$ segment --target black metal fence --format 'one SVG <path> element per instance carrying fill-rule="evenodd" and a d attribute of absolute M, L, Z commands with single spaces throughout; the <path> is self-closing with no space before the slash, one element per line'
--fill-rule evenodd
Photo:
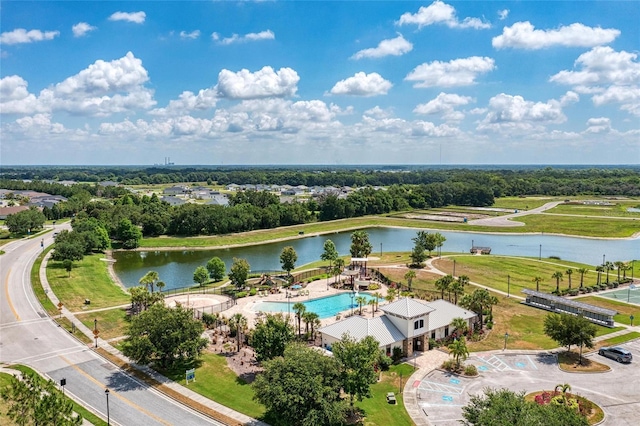
<path fill-rule="evenodd" d="M 210 294 L 225 295 L 225 287 L 210 287 L 190 286 L 186 286 L 162 291 L 165 297 L 173 296 L 183 294 Z"/>
<path fill-rule="evenodd" d="M 193 312 L 195 318 L 200 319 L 204 313 L 209 314 L 219 313 L 231 308 L 236 304 L 235 299 L 230 298 L 223 302 L 217 304 L 194 308 Z"/>

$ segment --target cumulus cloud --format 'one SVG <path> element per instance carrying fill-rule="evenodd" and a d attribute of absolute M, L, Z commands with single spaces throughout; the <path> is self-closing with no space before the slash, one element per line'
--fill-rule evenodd
<path fill-rule="evenodd" d="M 468 17 L 461 21 L 457 18 L 455 8 L 441 1 L 437 0 L 427 7 L 421 6 L 416 14 L 412 14 L 407 12 L 402 15 L 397 23 L 399 25 L 405 25 L 409 24 L 418 25 L 419 28 L 426 26 L 437 24 L 444 24 L 451 28 L 465 28 L 484 29 L 491 28 L 490 24 L 481 20 L 482 19 Z"/>
<path fill-rule="evenodd" d="M 297 89 L 297 84 L 300 79 L 296 71 L 290 68 L 282 68 L 276 72 L 271 66 L 266 66 L 253 74 L 248 69 L 243 69 L 237 73 L 224 69 L 218 74 L 218 84 L 216 85 L 217 95 L 222 98 L 237 99 L 253 99 L 271 97 L 286 97 L 295 96 Z"/>
<path fill-rule="evenodd" d="M 620 35 L 620 31 L 616 29 L 605 29 L 598 27 L 595 28 L 586 26 L 580 23 L 575 23 L 568 26 L 562 26 L 558 29 L 542 30 L 537 30 L 529 21 L 524 22 L 518 22 L 509 27 L 504 27 L 502 35 L 494 37 L 492 40 L 493 47 L 498 49 L 509 48 L 515 48 L 533 50 L 548 48 L 553 46 L 574 47 L 592 47 L 612 42 Z"/>
<path fill-rule="evenodd" d="M 412 111 L 417 114 L 432 115 L 441 115 L 443 119 L 450 121 L 458 121 L 464 119 L 464 115 L 461 111 L 456 111 L 455 108 L 466 105 L 475 101 L 472 97 L 462 96 L 455 94 L 449 94 L 441 92 L 436 98 L 424 104 L 420 104 Z"/>
<path fill-rule="evenodd" d="M 374 58 L 378 58 L 386 56 L 400 56 L 411 51 L 413 48 L 413 44 L 408 41 L 399 33 L 397 38 L 387 39 L 380 42 L 377 47 L 365 49 L 361 50 L 352 56 L 352 59 Z"/>
<path fill-rule="evenodd" d="M 195 39 L 199 38 L 200 34 L 200 32 L 199 30 L 195 30 L 190 32 L 182 31 L 180 33 L 180 37 L 183 39 Z"/>
<path fill-rule="evenodd" d="M 28 30 L 21 28 L 19 28 L 12 31 L 0 34 L 0 44 L 8 44 L 6 45 L 29 43 L 41 41 L 51 40 L 59 35 L 59 31 L 54 31 Z"/>
<path fill-rule="evenodd" d="M 545 124 L 553 123 L 557 124 L 566 121 L 566 117 L 563 113 L 561 103 L 556 100 L 550 100 L 547 102 L 534 102 L 525 100 L 521 95 L 514 96 L 502 93 L 490 99 L 489 104 L 489 111 L 484 119 L 478 126 L 478 130 L 482 131 L 486 130 L 497 131 L 505 130 L 522 131 L 537 129 L 542 129 Z"/>
<path fill-rule="evenodd" d="M 225 38 L 221 38 L 219 34 L 215 32 L 212 35 L 212 39 L 222 45 L 228 45 L 236 43 L 243 43 L 257 41 L 267 40 L 271 40 L 275 39 L 275 34 L 270 30 L 266 30 L 258 33 L 250 33 L 243 35 L 234 34 L 230 37 Z"/>
<path fill-rule="evenodd" d="M 44 111 L 39 103 L 35 95 L 28 93 L 28 83 L 22 77 L 15 75 L 0 78 L 0 114 L 30 114 Z"/>
<path fill-rule="evenodd" d="M 509 11 L 508 9 L 504 9 L 499 11 L 498 10 L 498 14 L 499 20 L 503 20 L 507 18 L 509 13 Z"/>
<path fill-rule="evenodd" d="M 436 61 L 419 65 L 405 77 L 405 80 L 417 82 L 413 86 L 417 88 L 438 87 L 446 87 L 463 86 L 475 84 L 475 80 L 478 75 L 486 73 L 495 69 L 495 61 L 491 58 L 474 56 L 467 58 L 457 59 L 447 62 Z"/>
<path fill-rule="evenodd" d="M 118 11 L 112 14 L 109 18 L 109 20 L 114 21 L 124 21 L 133 23 L 140 24 L 144 23 L 146 18 L 146 13 L 143 11 L 141 11 L 130 13 Z"/>
<path fill-rule="evenodd" d="M 74 35 L 74 37 L 82 37 L 89 33 L 89 32 L 93 31 L 97 29 L 97 27 L 91 25 L 85 22 L 79 22 L 79 23 L 72 26 L 72 31 Z"/>
<path fill-rule="evenodd" d="M 600 46 L 580 55 L 575 62 L 575 70 L 563 70 L 551 77 L 549 81 L 572 86 L 577 93 L 592 94 L 592 100 L 596 106 L 613 103 L 620 104 L 622 109 L 636 115 L 640 115 L 640 64 L 637 60 L 637 54 L 624 51 L 614 51 L 610 46 Z"/>
<path fill-rule="evenodd" d="M 596 134 L 609 132 L 611 129 L 611 122 L 609 118 L 602 117 L 598 118 L 590 118 L 587 122 L 587 129 L 584 131 L 587 133 L 596 133 Z"/>
<path fill-rule="evenodd" d="M 392 116 L 393 116 L 393 112 L 389 109 L 383 109 L 379 106 L 375 106 L 375 107 L 365 111 L 364 115 L 372 117 L 377 119 L 388 118 Z"/>
<path fill-rule="evenodd" d="M 160 108 L 150 111 L 148 114 L 160 116 L 174 116 L 187 114 L 194 110 L 205 110 L 215 107 L 218 99 L 216 89 L 203 89 L 199 91 L 197 95 L 190 91 L 185 91 L 175 100 L 171 100 L 166 108 Z"/>
<path fill-rule="evenodd" d="M 347 95 L 368 97 L 387 94 L 393 85 L 390 81 L 386 80 L 380 75 L 376 73 L 367 74 L 363 72 L 358 72 L 352 77 L 337 82 L 331 90 L 330 93 L 336 95 Z"/>
<path fill-rule="evenodd" d="M 457 128 L 446 124 L 436 125 L 434 123 L 425 121 L 416 121 L 412 127 L 412 136 L 419 136 L 436 137 L 440 138 L 445 137 L 452 137 L 460 135 L 461 131 Z"/>

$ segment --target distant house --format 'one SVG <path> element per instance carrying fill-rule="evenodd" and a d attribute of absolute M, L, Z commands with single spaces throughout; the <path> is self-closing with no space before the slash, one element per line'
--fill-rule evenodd
<path fill-rule="evenodd" d="M 176 206 L 181 205 L 186 203 L 187 202 L 183 199 L 173 196 L 167 196 L 161 198 L 161 201 L 164 201 L 168 203 L 172 206 Z"/>
<path fill-rule="evenodd" d="M 229 205 L 229 200 L 227 196 L 223 194 L 217 193 L 219 194 L 212 194 L 211 198 L 210 199 L 207 203 L 207 204 L 216 205 L 220 205 L 225 206 Z"/>
<path fill-rule="evenodd" d="M 415 299 L 404 298 L 380 307 L 384 314 L 378 317 L 366 318 L 359 316 L 354 316 L 319 329 L 322 337 L 322 347 L 328 349 L 345 334 L 359 340 L 367 336 L 372 336 L 380 343 L 380 347 L 390 356 L 394 347 L 399 347 L 406 356 L 411 356 L 414 351 L 425 351 L 428 347 L 429 338 L 437 339 L 447 337 L 452 332 L 451 323 L 454 318 L 461 317 L 471 326 L 477 317 L 476 313 L 443 300 L 426 303 Z"/>
<path fill-rule="evenodd" d="M 27 206 L 12 206 L 10 207 L 0 207 L 0 219 L 4 220 L 8 216 L 19 212 L 28 210 L 30 208 Z"/>
<path fill-rule="evenodd" d="M 98 185 L 104 187 L 115 186 L 119 186 L 119 183 L 114 181 L 102 181 L 98 183 Z"/>
<path fill-rule="evenodd" d="M 40 196 L 31 198 L 28 204 L 30 206 L 36 206 L 42 208 L 46 207 L 51 209 L 56 203 L 67 201 L 67 198 L 59 195 L 48 195 L 46 196 Z"/>
<path fill-rule="evenodd" d="M 171 187 L 165 188 L 163 191 L 163 195 L 172 196 L 187 194 L 189 192 L 189 188 L 185 186 L 173 186 Z"/>

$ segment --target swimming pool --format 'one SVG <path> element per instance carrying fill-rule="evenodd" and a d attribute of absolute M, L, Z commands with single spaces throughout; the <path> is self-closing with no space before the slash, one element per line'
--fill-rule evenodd
<path fill-rule="evenodd" d="M 293 314 L 293 305 L 299 302 L 305 305 L 307 311 L 317 313 L 320 319 L 324 319 L 334 316 L 340 312 L 350 310 L 353 306 L 354 312 L 358 310 L 358 305 L 350 292 L 344 292 L 333 295 L 309 300 L 301 300 L 300 297 L 290 299 L 290 302 L 259 302 L 253 305 L 252 310 L 256 312 L 258 311 L 271 312 L 289 312 Z M 376 298 L 367 293 L 358 293 L 358 295 L 366 298 L 368 301 Z M 363 310 L 368 307 L 363 304 Z"/>

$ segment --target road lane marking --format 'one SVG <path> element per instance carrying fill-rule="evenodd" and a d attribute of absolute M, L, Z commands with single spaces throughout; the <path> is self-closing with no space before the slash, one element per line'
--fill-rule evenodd
<path fill-rule="evenodd" d="M 145 414 L 160 423 L 167 426 L 171 426 L 171 423 L 167 422 L 149 411 L 138 405 L 121 395 L 116 391 L 110 388 L 110 394 L 116 397 L 120 400 L 129 405 L 133 408 Z M 101 387 L 106 387 L 105 385 L 96 379 L 91 376 L 79 367 L 63 356 L 59 357 L 68 364 L 74 369 L 91 381 Z M 133 380 L 129 376 L 121 372 L 123 376 L 129 380 Z"/>
<path fill-rule="evenodd" d="M 9 280 L 11 273 L 11 269 L 10 267 L 5 279 L 5 293 L 7 302 L 17 321 L 21 321 L 20 317 L 14 307 L 11 301 L 11 299 L 9 295 Z"/>

